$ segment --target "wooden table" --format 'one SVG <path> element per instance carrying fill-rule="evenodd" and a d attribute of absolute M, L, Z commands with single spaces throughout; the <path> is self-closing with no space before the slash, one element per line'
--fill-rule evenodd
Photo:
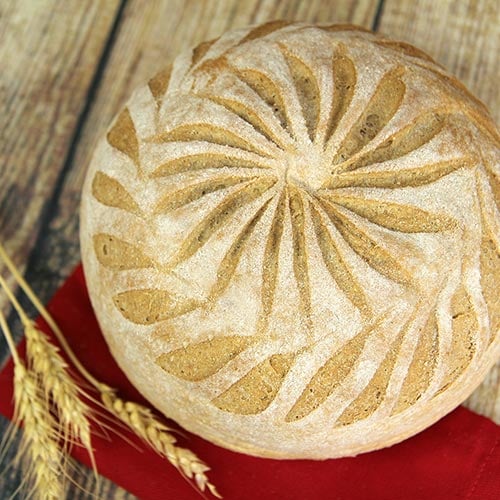
<path fill-rule="evenodd" d="M 95 141 L 135 87 L 143 83 L 158 69 L 168 64 L 178 52 L 230 29 L 279 18 L 316 22 L 347 22 L 361 25 L 414 44 L 426 51 L 458 77 L 489 106 L 498 124 L 500 116 L 499 68 L 500 58 L 500 4 L 497 0 L 166 0 L 2 0 L 0 4 L 0 107 L 2 120 L 0 146 L 0 239 L 41 298 L 46 302 L 79 261 L 78 210 L 81 185 Z M 497 365 L 467 402 L 467 406 L 500 422 L 500 365 Z M 0 478 L 0 496 L 5 499 L 14 491 L 20 479 L 19 469 L 12 469 Z M 98 494 L 106 498 L 134 498 L 105 479 Z M 18 338 L 20 334 L 4 296 L 0 294 L 0 308 L 9 315 Z M 85 469 L 76 478 L 86 487 L 92 487 L 92 476 Z M 68 498 L 92 498 L 71 486 Z M 7 358 L 7 349 L 2 341 L 0 345 L 0 365 Z M 0 433 L 7 424 L 2 419 Z"/>

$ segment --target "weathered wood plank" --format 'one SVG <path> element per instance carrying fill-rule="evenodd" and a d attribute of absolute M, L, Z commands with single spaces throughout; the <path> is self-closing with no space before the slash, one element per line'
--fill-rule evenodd
<path fill-rule="evenodd" d="M 454 0 L 419 0 L 413 1 L 385 0 L 378 30 L 389 36 L 414 44 L 428 53 L 456 76 L 476 95 L 488 106 L 497 123 L 500 121 L 500 95 L 498 83 L 498 70 L 500 63 L 500 11 L 498 0 L 466 0 L 458 2 Z M 500 362 L 491 371 L 487 378 L 467 401 L 466 406 L 500 423 Z"/>
<path fill-rule="evenodd" d="M 9 0 L 0 2 L 0 59 L 2 66 L 0 77 L 0 114 L 2 121 L 0 140 L 0 237 L 17 264 L 23 269 L 37 236 L 45 211 L 64 166 L 67 153 L 71 146 L 72 138 L 85 105 L 87 93 L 118 8 L 119 1 L 70 0 L 62 4 L 56 0 Z M 7 313 L 5 297 L 0 293 L 0 308 Z"/>

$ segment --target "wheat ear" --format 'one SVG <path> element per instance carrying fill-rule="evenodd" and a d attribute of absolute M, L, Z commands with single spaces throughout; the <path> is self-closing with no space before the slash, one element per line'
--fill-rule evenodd
<path fill-rule="evenodd" d="M 165 457 L 185 476 L 194 480 L 197 486 L 202 492 L 206 489 L 218 498 L 222 498 L 205 474 L 210 468 L 193 453 L 188 449 L 177 446 L 175 437 L 171 433 L 169 428 L 153 415 L 149 408 L 136 403 L 122 400 L 117 395 L 115 390 L 95 378 L 81 363 L 67 342 L 62 331 L 28 284 L 18 271 L 0 243 L 0 257 L 13 275 L 17 282 L 52 330 L 62 348 L 78 372 L 95 388 L 99 391 L 102 402 L 109 412 L 120 420 L 161 455 Z"/>
<path fill-rule="evenodd" d="M 24 464 L 25 472 L 25 483 L 30 485 L 32 494 L 42 500 L 58 500 L 62 498 L 64 489 L 62 479 L 66 475 L 64 457 L 59 446 L 59 436 L 57 423 L 51 414 L 47 399 L 39 386 L 37 376 L 33 371 L 29 370 L 19 357 L 16 350 L 12 335 L 4 316 L 0 312 L 0 326 L 12 353 L 14 364 L 14 423 L 18 426 L 22 423 L 24 428 L 21 442 L 16 459 Z"/>
<path fill-rule="evenodd" d="M 79 443 L 85 447 L 90 457 L 95 472 L 95 464 L 91 442 L 90 420 L 91 410 L 80 398 L 82 391 L 69 372 L 69 367 L 61 355 L 58 348 L 50 342 L 46 334 L 38 328 L 36 324 L 28 318 L 22 307 L 2 276 L 0 276 L 0 285 L 4 290 L 22 322 L 27 343 L 26 351 L 28 366 L 37 376 L 40 385 L 43 389 L 47 401 L 51 400 L 56 409 L 64 442 L 68 444 Z"/>
<path fill-rule="evenodd" d="M 122 400 L 116 394 L 115 390 L 101 383 L 101 397 L 104 405 L 109 411 L 123 422 L 162 456 L 163 456 L 184 475 L 190 479 L 194 479 L 195 483 L 202 492 L 206 489 L 217 498 L 222 498 L 206 475 L 210 468 L 193 453 L 188 449 L 177 446 L 175 438 L 168 427 L 164 424 L 146 407 L 137 403 Z"/>
<path fill-rule="evenodd" d="M 24 331 L 27 342 L 27 354 L 30 368 L 40 377 L 43 388 L 51 399 L 56 407 L 59 419 L 62 425 L 64 434 L 70 442 L 82 443 L 93 460 L 90 425 L 91 409 L 81 400 L 81 390 L 70 375 L 68 365 L 61 356 L 57 347 L 50 342 L 46 334 L 38 328 L 34 322 L 26 321 Z"/>

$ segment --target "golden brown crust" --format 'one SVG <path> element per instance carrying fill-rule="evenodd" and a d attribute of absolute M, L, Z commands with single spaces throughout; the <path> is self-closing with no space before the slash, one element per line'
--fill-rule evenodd
<path fill-rule="evenodd" d="M 110 349 L 132 381 L 154 405 L 188 429 L 226 447 L 262 456 L 323 458 L 350 455 L 392 444 L 425 428 L 467 397 L 499 356 L 500 303 L 495 292 L 499 275 L 499 135 L 483 104 L 425 54 L 406 43 L 391 41 L 350 25 L 318 26 L 274 22 L 226 34 L 183 55 L 134 94 L 96 151 L 84 189 L 82 208 L 82 254 L 91 297 Z"/>

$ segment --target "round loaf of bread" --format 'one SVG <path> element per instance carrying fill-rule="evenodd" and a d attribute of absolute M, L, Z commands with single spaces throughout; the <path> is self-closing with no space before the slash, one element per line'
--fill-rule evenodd
<path fill-rule="evenodd" d="M 270 23 L 229 33 L 179 56 L 172 65 L 135 92 L 96 149 L 84 186 L 81 213 L 82 258 L 91 299 L 108 345 L 123 371 L 151 404 L 189 430 L 224 447 L 259 456 L 318 459 L 352 455 L 390 445 L 423 430 L 462 402 L 483 379 L 500 354 L 500 218 L 499 135 L 484 105 L 431 58 L 415 48 L 353 26 Z"/>

